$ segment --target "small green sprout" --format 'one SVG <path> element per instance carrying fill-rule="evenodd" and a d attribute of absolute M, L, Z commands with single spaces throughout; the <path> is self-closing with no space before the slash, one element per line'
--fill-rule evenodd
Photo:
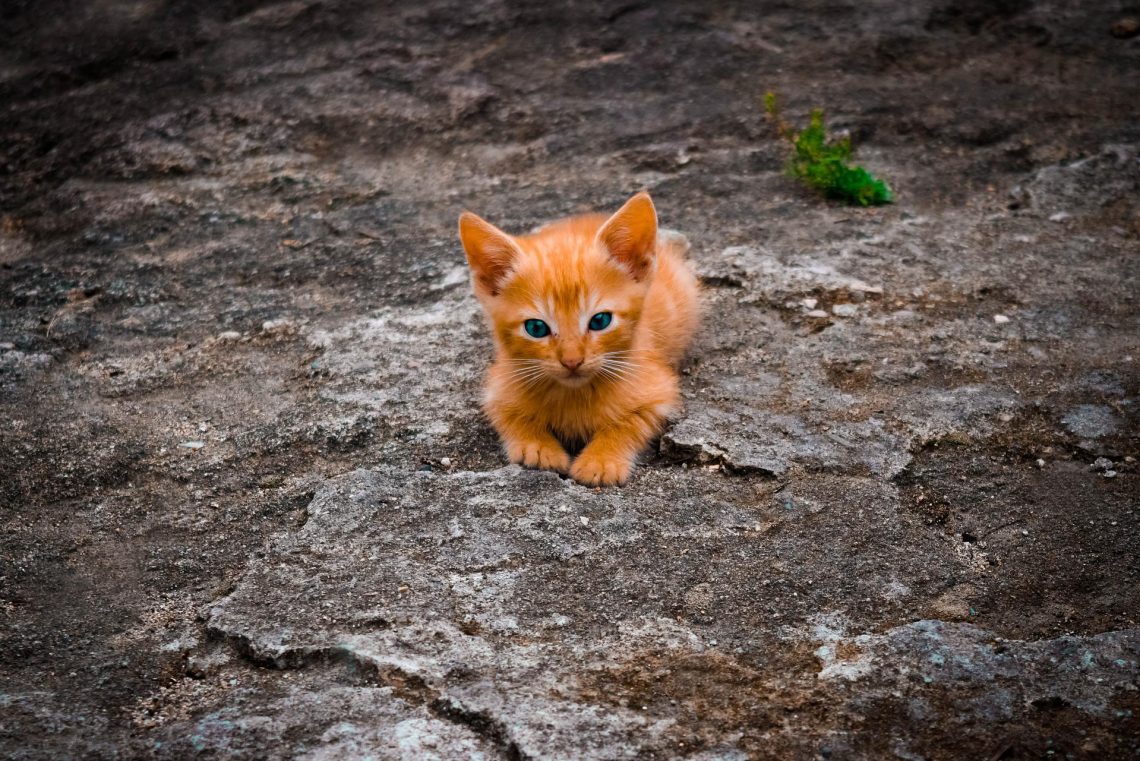
<path fill-rule="evenodd" d="M 893 201 L 892 192 L 885 182 L 874 177 L 861 166 L 852 166 L 847 163 L 853 152 L 850 139 L 846 137 L 828 143 L 822 108 L 813 110 L 808 127 L 798 132 L 781 118 L 775 94 L 769 91 L 764 98 L 765 110 L 780 134 L 792 144 L 794 151 L 787 165 L 788 173 L 810 187 L 823 192 L 825 196 L 864 206 L 887 204 Z"/>

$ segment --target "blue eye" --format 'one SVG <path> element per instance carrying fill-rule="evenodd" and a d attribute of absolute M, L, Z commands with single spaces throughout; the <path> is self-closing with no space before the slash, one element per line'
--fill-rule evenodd
<path fill-rule="evenodd" d="M 612 322 L 612 312 L 599 312 L 592 316 L 588 324 L 590 330 L 598 331 L 606 329 Z"/>
<path fill-rule="evenodd" d="M 544 321 L 537 319 L 527 319 L 524 323 L 524 329 L 531 337 L 538 338 L 547 337 L 550 333 L 550 328 Z"/>

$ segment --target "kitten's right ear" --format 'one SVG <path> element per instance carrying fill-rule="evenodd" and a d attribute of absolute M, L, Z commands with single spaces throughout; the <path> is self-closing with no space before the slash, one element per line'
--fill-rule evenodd
<path fill-rule="evenodd" d="M 521 253 L 513 238 L 471 212 L 464 212 L 459 218 L 459 236 L 465 251 L 468 262 L 474 274 L 476 285 L 490 296 L 497 296 L 516 259 Z"/>

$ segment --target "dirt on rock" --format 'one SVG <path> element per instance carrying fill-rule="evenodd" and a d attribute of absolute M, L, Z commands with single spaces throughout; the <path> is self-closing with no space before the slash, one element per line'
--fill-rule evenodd
<path fill-rule="evenodd" d="M 355 0 L 36 2 L 0 7 L 0 546 L 0 755 L 15 759 L 79 758 L 1124 759 L 1140 754 L 1140 491 L 1138 485 L 1140 370 L 1140 38 L 1124 32 L 1137 7 L 1063 0 L 698 3 L 359 2 Z M 708 316 L 683 372 L 684 408 L 623 489 L 592 489 L 507 465 L 477 403 L 489 346 L 453 228 L 466 207 L 515 232 L 582 210 L 612 209 L 639 188 L 651 191 L 663 224 L 689 236 Z M 763 92 L 777 91 L 792 122 L 823 106 L 831 126 L 852 135 L 860 162 L 892 184 L 898 202 L 869 210 L 839 206 L 797 186 L 782 170 L 787 148 L 761 114 Z"/>

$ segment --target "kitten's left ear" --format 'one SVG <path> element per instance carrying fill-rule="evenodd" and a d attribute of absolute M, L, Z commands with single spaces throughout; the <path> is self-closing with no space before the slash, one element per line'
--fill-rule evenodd
<path fill-rule="evenodd" d="M 655 208 L 648 193 L 642 191 L 626 202 L 598 231 L 597 240 L 610 254 L 632 274 L 635 280 L 642 280 L 652 273 L 656 260 L 657 218 Z"/>

